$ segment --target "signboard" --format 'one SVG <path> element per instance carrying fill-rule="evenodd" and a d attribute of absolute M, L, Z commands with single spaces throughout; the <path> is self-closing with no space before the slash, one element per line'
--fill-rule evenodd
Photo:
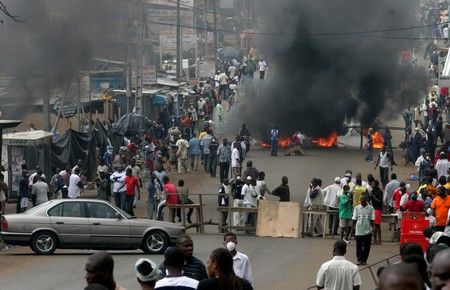
<path fill-rule="evenodd" d="M 63 112 L 62 113 L 65 118 L 70 118 L 74 116 L 77 112 L 77 107 L 73 102 L 72 100 L 67 100 L 67 98 L 64 102 L 63 108 Z M 61 106 L 62 98 L 59 98 L 53 105 L 53 112 L 57 115 L 59 111 Z"/>
<path fill-rule="evenodd" d="M 156 68 L 154 65 L 147 65 L 142 68 L 142 84 L 145 85 L 152 85 L 157 83 Z"/>
<path fill-rule="evenodd" d="M 160 48 L 163 52 L 169 50 L 176 51 L 176 31 L 165 30 L 167 31 L 161 31 L 159 38 L 160 44 Z M 194 29 L 188 28 L 182 28 L 181 34 L 182 36 L 182 50 L 188 49 L 192 49 L 196 47 L 196 43 L 197 39 Z"/>

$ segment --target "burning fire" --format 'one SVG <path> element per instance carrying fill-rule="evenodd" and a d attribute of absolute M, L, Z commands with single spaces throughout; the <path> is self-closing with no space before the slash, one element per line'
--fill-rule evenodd
<path fill-rule="evenodd" d="M 321 147 L 332 147 L 336 145 L 337 143 L 337 132 L 333 132 L 328 137 L 314 138 L 311 142 Z"/>
<path fill-rule="evenodd" d="M 384 139 L 381 133 L 377 131 L 376 131 L 372 134 L 373 140 L 373 148 L 377 149 L 381 149 L 384 145 Z"/>
<path fill-rule="evenodd" d="M 278 141 L 278 147 L 284 149 L 288 147 L 292 144 L 292 142 L 291 138 L 287 137 L 281 137 Z M 270 148 L 272 144 L 262 141 L 261 140 L 260 145 L 263 148 Z"/>

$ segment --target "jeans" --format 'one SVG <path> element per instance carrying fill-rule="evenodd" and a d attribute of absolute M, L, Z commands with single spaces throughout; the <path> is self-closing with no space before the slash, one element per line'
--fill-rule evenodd
<path fill-rule="evenodd" d="M 230 165 L 230 163 L 228 162 L 221 162 L 219 163 L 220 173 L 220 180 L 222 183 L 224 179 L 227 178 L 228 178 L 228 173 Z"/>
<path fill-rule="evenodd" d="M 214 154 L 210 154 L 209 157 L 208 162 L 208 166 L 209 172 L 212 178 L 216 176 L 217 162 L 217 156 Z"/>
<path fill-rule="evenodd" d="M 135 195 L 126 195 L 126 209 L 127 213 L 128 213 L 132 216 L 134 216 L 133 206 Z"/>
<path fill-rule="evenodd" d="M 204 154 L 203 157 L 203 164 L 205 172 L 208 172 L 208 166 L 209 154 Z"/>
<path fill-rule="evenodd" d="M 356 242 L 356 251 L 357 261 L 360 263 L 366 263 L 370 252 L 372 234 L 368 234 L 368 235 L 359 236 L 355 236 Z"/>
<path fill-rule="evenodd" d="M 125 192 L 114 192 L 115 202 L 116 207 L 117 207 L 123 210 L 126 210 L 126 203 L 125 196 Z"/>
<path fill-rule="evenodd" d="M 147 209 L 148 219 L 153 219 L 153 214 L 155 210 L 155 203 L 153 197 L 149 197 L 148 201 L 147 202 Z"/>
<path fill-rule="evenodd" d="M 381 167 L 380 165 L 379 169 L 380 173 L 380 178 L 383 188 L 385 188 L 388 182 L 389 167 Z"/>
<path fill-rule="evenodd" d="M 272 140 L 271 143 L 271 156 L 277 156 L 278 144 L 277 140 Z"/>
<path fill-rule="evenodd" d="M 191 158 L 191 167 L 193 171 L 197 171 L 199 166 L 200 160 L 200 155 L 193 155 L 189 158 Z"/>

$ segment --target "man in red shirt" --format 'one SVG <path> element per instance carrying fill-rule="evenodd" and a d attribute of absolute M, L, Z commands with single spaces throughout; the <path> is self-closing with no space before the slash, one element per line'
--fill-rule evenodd
<path fill-rule="evenodd" d="M 392 199 L 393 199 L 393 202 L 395 211 L 398 211 L 400 208 L 400 203 L 402 195 L 406 193 L 406 185 L 404 182 L 400 182 L 400 187 L 394 191 Z"/>
<path fill-rule="evenodd" d="M 133 205 L 135 195 L 138 190 L 138 185 L 139 181 L 136 177 L 132 175 L 132 169 L 127 167 L 126 172 L 125 184 L 126 188 L 126 210 L 130 215 L 134 216 Z"/>
<path fill-rule="evenodd" d="M 166 205 L 177 205 L 178 203 L 178 196 L 177 192 L 176 187 L 173 183 L 170 183 L 170 179 L 167 175 L 163 177 L 163 182 L 164 184 L 163 188 L 164 192 L 166 195 Z M 179 219 L 180 222 L 181 220 L 181 214 L 180 210 L 172 209 L 172 215 L 171 213 L 172 222 L 175 222 L 175 213 L 176 213 Z"/>

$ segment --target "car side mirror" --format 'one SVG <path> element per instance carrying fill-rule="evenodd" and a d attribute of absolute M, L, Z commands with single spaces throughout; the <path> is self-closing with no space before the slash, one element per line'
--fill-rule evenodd
<path fill-rule="evenodd" d="M 115 218 L 115 219 L 120 220 L 124 219 L 123 218 L 121 214 L 117 212 L 116 211 Z"/>

